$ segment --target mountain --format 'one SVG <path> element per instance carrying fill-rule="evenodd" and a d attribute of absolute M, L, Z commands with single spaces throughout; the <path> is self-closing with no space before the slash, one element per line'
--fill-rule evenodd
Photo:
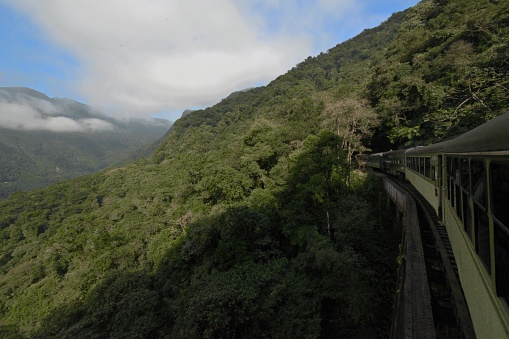
<path fill-rule="evenodd" d="M 154 143 L 166 133 L 170 126 L 169 122 L 161 119 L 146 121 L 141 120 L 121 121 L 110 118 L 84 104 L 65 98 L 49 98 L 44 94 L 28 88 L 5 88 L 0 88 L 0 199 L 5 198 L 10 194 L 17 191 L 43 187 L 58 181 L 94 172 L 130 158 L 130 160 L 150 154 L 148 148 L 145 152 L 139 151 L 146 145 Z"/>
<path fill-rule="evenodd" d="M 352 155 L 369 148 L 375 150 L 446 138 L 508 109 L 509 74 L 507 60 L 509 11 L 505 1 L 424 1 L 326 52 L 307 59 L 266 86 L 239 92 L 206 109 L 193 111 L 176 121 L 153 155 L 129 165 L 58 183 L 43 190 L 16 193 L 0 203 L 0 334 L 6 337 L 133 337 L 144 338 L 165 337 L 367 337 L 384 338 L 389 336 L 397 267 L 396 260 L 401 233 L 383 221 L 389 220 L 377 180 L 353 170 Z"/>
<path fill-rule="evenodd" d="M 509 106 L 508 86 L 509 62 L 507 58 L 509 48 L 505 37 L 509 34 L 509 8 L 501 0 L 477 2 L 464 0 L 431 1 L 422 1 L 407 18 L 400 28 L 397 36 L 370 69 L 371 76 L 365 88 L 365 96 L 376 109 L 383 123 L 379 135 L 397 146 L 425 144 L 451 138 L 475 127 L 506 111 Z"/>
<path fill-rule="evenodd" d="M 187 109 L 182 113 L 181 117 L 184 117 L 193 112 L 194 110 Z"/>

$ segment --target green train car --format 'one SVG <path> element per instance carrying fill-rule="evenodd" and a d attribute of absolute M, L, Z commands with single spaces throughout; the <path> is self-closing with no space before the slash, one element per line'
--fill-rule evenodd
<path fill-rule="evenodd" d="M 476 128 L 454 139 L 432 145 L 377 154 L 378 162 L 383 164 L 382 169 L 391 174 L 401 174 L 413 185 L 434 208 L 438 216 L 446 226 L 457 264 L 459 276 L 468 305 L 477 338 L 509 338 L 509 111 Z"/>

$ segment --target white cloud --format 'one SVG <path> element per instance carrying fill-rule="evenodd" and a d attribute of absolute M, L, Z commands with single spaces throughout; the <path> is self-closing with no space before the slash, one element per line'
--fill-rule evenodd
<path fill-rule="evenodd" d="M 90 118 L 86 119 L 81 119 L 76 121 L 86 130 L 92 131 L 105 130 L 110 130 L 114 128 L 112 124 L 104 120 L 99 119 L 95 118 Z"/>
<path fill-rule="evenodd" d="M 0 127 L 11 129 L 24 130 L 43 130 L 55 132 L 79 132 L 105 130 L 112 130 L 114 126 L 108 122 L 103 120 L 94 118 L 74 120 L 70 118 L 61 116 L 50 116 L 41 114 L 39 110 L 42 106 L 37 106 L 26 103 L 22 103 L 0 102 Z M 48 108 L 51 103 L 41 101 L 38 103 L 43 103 L 44 107 Z"/>
<path fill-rule="evenodd" d="M 152 113 L 156 111 L 182 109 L 213 104 L 233 91 L 272 79 L 302 60 L 302 53 L 311 50 L 308 41 L 277 38 L 266 40 L 260 38 L 256 21 L 244 16 L 240 8 L 231 0 L 176 0 L 172 1 L 98 0 L 78 1 L 56 0 L 18 0 L 15 5 L 29 13 L 51 38 L 77 56 L 83 69 L 79 87 L 90 103 L 106 111 L 117 110 L 123 114 Z"/>
<path fill-rule="evenodd" d="M 329 48 L 344 39 L 333 35 L 339 27 L 347 31 L 354 20 L 364 20 L 364 29 L 374 16 L 360 18 L 365 1 L 343 0 L 318 0 L 314 1 L 292 0 L 97 0 L 78 1 L 58 0 L 16 0 L 9 3 L 31 16 L 49 38 L 76 56 L 82 68 L 77 86 L 89 103 L 107 112 L 117 111 L 126 116 L 189 108 L 213 104 L 233 91 L 252 86 L 257 83 L 265 83 L 284 73 L 309 55 Z M 317 51 L 317 46 L 327 46 Z M 331 30 L 331 25 L 339 26 Z"/>

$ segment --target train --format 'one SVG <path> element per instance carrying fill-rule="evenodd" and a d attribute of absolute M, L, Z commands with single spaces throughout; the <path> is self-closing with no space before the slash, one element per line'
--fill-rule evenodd
<path fill-rule="evenodd" d="M 438 217 L 445 226 L 450 240 L 457 265 L 460 280 L 477 338 L 509 338 L 509 111 L 479 126 L 453 139 L 434 144 L 372 154 L 365 156 L 366 167 L 382 171 L 407 181 L 432 205 Z"/>

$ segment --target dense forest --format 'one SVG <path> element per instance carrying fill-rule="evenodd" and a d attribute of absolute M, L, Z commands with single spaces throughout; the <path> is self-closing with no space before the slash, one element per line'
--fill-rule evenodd
<path fill-rule="evenodd" d="M 439 141 L 465 131 L 507 110 L 509 106 L 509 9 L 504 0 L 426 0 L 320 55 L 309 58 L 264 87 L 234 93 L 210 108 L 191 112 L 175 122 L 164 143 L 148 158 L 125 166 L 53 185 L 45 190 L 17 193 L 0 203 L 0 336 L 13 338 L 34 337 L 137 338 L 170 337 L 322 337 L 385 338 L 389 334 L 400 234 L 388 224 L 379 181 L 354 169 L 356 153 Z"/>
<path fill-rule="evenodd" d="M 56 182 L 93 173 L 106 168 L 135 160 L 150 155 L 159 139 L 167 132 L 171 125 L 169 121 L 161 119 L 123 121 L 109 117 L 84 104 L 66 98 L 49 98 L 44 94 L 29 88 L 17 87 L 0 87 L 0 200 L 15 192 L 46 187 Z M 25 118 L 30 115 L 30 120 Z"/>

